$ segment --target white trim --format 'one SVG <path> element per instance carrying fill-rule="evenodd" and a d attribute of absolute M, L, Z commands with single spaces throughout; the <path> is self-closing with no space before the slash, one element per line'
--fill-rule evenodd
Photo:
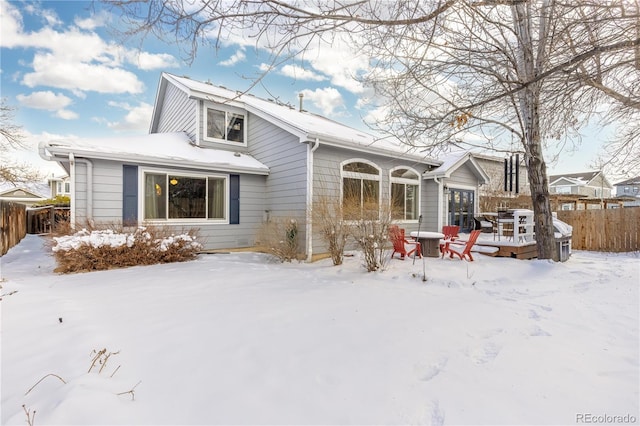
<path fill-rule="evenodd" d="M 226 145 L 240 147 L 246 147 L 247 143 L 248 127 L 247 112 L 242 109 L 214 103 L 210 101 L 203 101 L 202 114 L 202 140 L 208 142 L 224 144 Z M 243 124 L 243 142 L 230 141 L 226 139 L 221 139 L 209 137 L 207 133 L 208 120 L 207 113 L 209 109 L 219 112 L 225 113 L 225 126 L 228 126 L 229 120 L 229 114 L 234 114 L 242 116 Z"/>
<path fill-rule="evenodd" d="M 378 216 L 380 216 L 382 203 L 382 193 L 381 189 L 382 178 L 381 180 L 382 169 L 376 164 L 370 160 L 359 158 L 355 158 L 351 159 L 345 160 L 340 163 L 340 203 L 343 204 L 344 188 L 344 177 L 355 179 L 377 181 L 378 183 Z M 352 163 L 365 163 L 373 167 L 378 170 L 378 175 L 356 172 L 344 172 L 344 166 Z"/>
<path fill-rule="evenodd" d="M 229 224 L 230 190 L 230 181 L 229 174 L 184 172 L 178 169 L 138 167 L 138 223 L 166 224 L 171 225 L 184 224 L 195 225 L 193 224 L 212 225 L 225 225 Z M 207 218 L 149 219 L 145 219 L 145 174 L 155 174 L 176 175 L 191 178 L 195 178 L 206 179 L 208 184 L 208 178 L 223 178 L 225 182 L 224 219 Z M 168 206 L 168 198 L 167 196 L 166 214 L 168 215 L 169 211 Z M 208 216 L 208 199 L 205 211 Z M 208 185 L 207 187 L 205 197 L 208 197 Z"/>
<path fill-rule="evenodd" d="M 404 216 L 406 217 L 397 221 L 404 223 L 418 223 L 421 212 L 421 201 L 422 197 L 421 194 L 422 190 L 421 181 L 422 183 L 421 175 L 418 171 L 411 167 L 399 165 L 389 170 L 389 186 L 388 190 L 389 198 L 389 210 L 391 213 L 392 193 L 392 184 L 414 185 L 417 186 L 417 198 L 416 202 L 418 210 L 416 219 L 406 219 L 407 208 L 406 203 L 406 186 L 405 189 L 405 197 Z M 415 179 L 395 177 L 392 176 L 393 172 L 398 170 L 407 170 L 415 174 Z"/>
<path fill-rule="evenodd" d="M 313 203 L 314 169 L 314 153 L 320 145 L 317 139 L 313 144 L 309 143 L 307 147 L 307 188 L 306 211 L 307 215 L 306 222 L 306 237 L 307 257 L 307 261 L 311 261 L 313 253 Z"/>

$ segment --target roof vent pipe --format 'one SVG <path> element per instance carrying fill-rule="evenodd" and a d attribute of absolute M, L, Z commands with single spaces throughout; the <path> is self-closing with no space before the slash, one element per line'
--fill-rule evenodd
<path fill-rule="evenodd" d="M 301 91 L 298 96 L 299 96 L 299 111 L 302 112 L 303 112 L 303 101 L 304 95 Z"/>

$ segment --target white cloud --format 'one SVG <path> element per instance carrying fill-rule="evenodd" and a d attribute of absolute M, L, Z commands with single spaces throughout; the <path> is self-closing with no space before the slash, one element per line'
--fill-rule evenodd
<path fill-rule="evenodd" d="M 52 54 L 45 54 L 37 53 L 34 58 L 33 65 L 34 71 L 24 75 L 22 83 L 29 87 L 46 86 L 61 88 L 70 90 L 93 91 L 100 93 L 140 93 L 144 91 L 144 86 L 134 73 L 121 68 L 116 68 L 99 64 L 80 62 L 66 62 Z"/>
<path fill-rule="evenodd" d="M 87 18 L 76 18 L 74 21 L 76 26 L 84 30 L 93 30 L 97 28 L 102 27 L 108 22 L 110 21 L 110 15 L 104 11 L 100 11 L 100 12 Z"/>
<path fill-rule="evenodd" d="M 137 106 L 132 106 L 126 103 L 109 102 L 109 105 L 115 107 L 128 111 L 123 120 L 118 122 L 108 122 L 107 125 L 111 129 L 124 132 L 129 131 L 137 131 L 148 132 L 149 127 L 153 110 L 153 106 L 147 103 L 142 102 Z M 94 118 L 94 120 L 99 120 L 101 119 Z"/>
<path fill-rule="evenodd" d="M 315 91 L 307 90 L 303 90 L 300 92 L 304 95 L 303 102 L 309 100 L 322 111 L 323 114 L 327 116 L 334 116 L 338 114 L 336 110 L 344 109 L 344 101 L 339 91 L 335 88 L 327 87 L 329 88 L 317 89 Z"/>
<path fill-rule="evenodd" d="M 127 48 L 114 42 L 107 42 L 92 30 L 102 25 L 109 17 L 103 13 L 84 19 L 76 19 L 75 24 L 59 32 L 51 26 L 58 23 L 51 14 L 47 14 L 49 25 L 32 32 L 25 32 L 21 15 L 18 9 L 6 1 L 0 1 L 1 31 L 0 46 L 7 48 L 15 48 L 36 49 L 33 61 L 25 66 L 32 66 L 34 71 L 25 73 L 21 82 L 29 87 L 44 86 L 68 89 L 75 93 L 79 91 L 94 91 L 100 93 L 141 93 L 145 87 L 135 74 L 123 68 L 123 63 L 129 63 L 144 71 L 178 66 L 178 61 L 171 54 L 143 52 Z"/>
<path fill-rule="evenodd" d="M 67 120 L 73 120 L 79 118 L 79 115 L 73 111 L 61 109 L 57 111 L 55 115 L 59 118 Z"/>
<path fill-rule="evenodd" d="M 71 104 L 72 100 L 66 96 L 60 93 L 56 94 L 51 91 L 37 91 L 39 92 L 34 92 L 28 95 L 17 95 L 16 98 L 20 103 L 23 106 L 36 109 L 42 109 L 51 111 L 64 108 Z"/>
<path fill-rule="evenodd" d="M 328 79 L 324 76 L 320 75 L 313 72 L 297 65 L 284 65 L 279 72 L 282 75 L 300 80 L 315 81 L 323 81 Z"/>
<path fill-rule="evenodd" d="M 219 62 L 219 65 L 224 66 L 232 66 L 236 64 L 245 60 L 246 56 L 243 50 L 241 49 L 234 54 L 228 59 L 224 61 Z"/>

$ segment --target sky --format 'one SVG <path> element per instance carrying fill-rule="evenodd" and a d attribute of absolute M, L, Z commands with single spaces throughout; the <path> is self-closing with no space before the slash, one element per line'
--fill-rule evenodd
<path fill-rule="evenodd" d="M 67 239 L 56 245 L 45 236 L 29 235 L 0 259 L 2 356 L 0 424 L 24 426 L 29 412 L 34 425 L 212 425 L 216 424 L 431 425 L 504 425 L 637 424 L 639 418 L 639 254 L 574 251 L 565 263 L 474 255 L 474 262 L 443 258 L 388 260 L 383 271 L 366 273 L 360 253 L 350 252 L 343 265 L 333 267 L 330 258 L 311 263 L 276 263 L 266 254 L 251 252 L 201 255 L 194 261 L 72 274 L 56 274 L 50 246 L 69 247 Z M 92 369 L 92 361 L 103 348 L 105 353 Z"/>
<path fill-rule="evenodd" d="M 53 163 L 41 160 L 36 153 L 37 143 L 44 140 L 138 135 L 147 133 L 160 74 L 167 72 L 243 91 L 249 89 L 256 76 L 263 72 L 269 53 L 243 41 L 225 44 L 217 51 L 207 46 L 200 47 L 194 61 L 189 64 L 181 47 L 149 37 L 142 42 L 115 37 L 111 29 L 121 26 L 121 19 L 102 9 L 100 2 L 70 1 L 0 1 L 1 34 L 0 41 L 0 90 L 8 104 L 16 108 L 14 122 L 23 127 L 30 150 L 16 154 L 16 158 L 33 163 L 48 173 L 62 174 L 62 170 Z M 366 69 L 368 61 L 341 44 L 331 48 L 312 52 L 305 59 L 281 64 L 249 91 L 255 95 L 298 106 L 300 93 L 304 93 L 304 108 L 356 128 L 368 130 L 362 119 L 376 112 L 366 110 L 365 105 L 371 94 L 351 77 Z M 548 166 L 553 173 L 581 172 L 592 169 L 603 134 L 589 128 L 579 150 L 565 153 L 557 163 L 550 162 L 553 153 L 549 151 Z"/>

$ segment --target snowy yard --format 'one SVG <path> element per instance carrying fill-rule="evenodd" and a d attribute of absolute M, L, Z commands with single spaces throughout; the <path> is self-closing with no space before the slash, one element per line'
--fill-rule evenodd
<path fill-rule="evenodd" d="M 580 424 L 594 418 L 639 420 L 639 297 L 640 263 L 638 254 L 574 253 L 568 262 L 528 261 L 477 255 L 475 263 L 435 258 L 424 259 L 427 282 L 423 281 L 423 261 L 392 260 L 384 273 L 366 273 L 358 256 L 346 258 L 344 266 L 333 267 L 329 259 L 314 263 L 272 264 L 265 255 L 250 253 L 203 255 L 191 262 L 68 275 L 53 274 L 54 262 L 42 247 L 43 238 L 30 235 L 1 259 L 2 329 L 1 424 L 25 425 L 28 419 L 22 406 L 35 414 L 34 425 L 61 424 L 174 424 Z M 103 349 L 112 354 L 106 364 L 90 368 L 95 352 Z"/>

